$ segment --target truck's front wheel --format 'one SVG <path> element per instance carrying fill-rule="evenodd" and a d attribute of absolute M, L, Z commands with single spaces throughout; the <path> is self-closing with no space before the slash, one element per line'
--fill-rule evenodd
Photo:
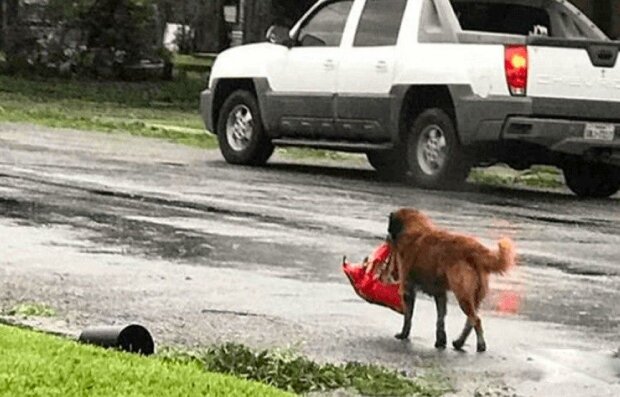
<path fill-rule="evenodd" d="M 226 161 L 232 164 L 249 165 L 264 165 L 273 153 L 274 147 L 265 133 L 259 110 L 258 102 L 253 94 L 244 90 L 239 90 L 232 93 L 222 105 L 217 126 L 217 133 L 220 150 Z"/>
<path fill-rule="evenodd" d="M 617 193 L 620 189 L 620 167 L 599 163 L 572 162 L 563 167 L 566 183 L 570 190 L 580 197 L 591 198 L 604 198 L 609 197 Z"/>
<path fill-rule="evenodd" d="M 443 109 L 433 108 L 422 112 L 414 121 L 410 127 L 407 143 L 407 157 L 410 173 L 415 185 L 425 188 L 434 189 L 447 189 L 458 185 L 464 182 L 468 175 L 471 167 L 467 161 L 457 136 L 456 129 L 451 118 Z"/>

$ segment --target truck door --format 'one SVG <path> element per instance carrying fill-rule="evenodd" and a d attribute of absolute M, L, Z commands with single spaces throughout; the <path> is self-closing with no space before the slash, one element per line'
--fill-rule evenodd
<path fill-rule="evenodd" d="M 336 103 L 337 114 L 336 125 L 337 132 L 341 138 L 360 140 L 379 141 L 389 139 L 390 101 L 390 91 L 394 80 L 396 61 L 396 47 L 407 0 L 366 0 L 354 35 L 349 43 L 343 43 L 342 54 L 339 70 Z"/>
<path fill-rule="evenodd" d="M 305 138 L 333 136 L 335 132 L 334 121 L 334 98 L 336 94 L 337 72 L 341 58 L 340 46 L 347 20 L 353 4 L 354 0 L 335 0 L 322 3 L 309 13 L 301 23 L 299 29 L 294 35 L 294 43 L 282 61 L 271 73 L 272 99 L 275 105 L 271 107 L 277 113 L 279 135 Z"/>

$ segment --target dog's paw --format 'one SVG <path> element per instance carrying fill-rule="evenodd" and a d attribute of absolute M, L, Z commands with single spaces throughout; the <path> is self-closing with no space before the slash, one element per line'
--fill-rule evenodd
<path fill-rule="evenodd" d="M 486 352 L 487 348 L 486 343 L 481 343 L 477 345 L 477 352 L 480 353 Z"/>
<path fill-rule="evenodd" d="M 399 333 L 395 335 L 395 338 L 399 340 L 408 340 L 409 338 L 409 334 L 401 333 Z"/>
<path fill-rule="evenodd" d="M 447 345 L 447 337 L 445 333 L 446 332 L 438 332 L 436 338 L 435 348 L 440 349 L 445 349 Z"/>
<path fill-rule="evenodd" d="M 463 351 L 464 341 L 458 340 L 456 340 L 452 342 L 454 349 L 458 351 Z"/>

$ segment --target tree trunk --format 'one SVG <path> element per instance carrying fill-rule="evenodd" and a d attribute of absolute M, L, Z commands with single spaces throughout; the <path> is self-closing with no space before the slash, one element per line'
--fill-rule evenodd
<path fill-rule="evenodd" d="M 246 0 L 245 13 L 244 40 L 245 43 L 259 42 L 265 40 L 265 34 L 268 28 L 273 24 L 278 24 L 291 28 L 296 21 L 317 1 L 315 0 L 299 0 L 295 1 L 289 0 Z"/>
<path fill-rule="evenodd" d="M 21 35 L 20 32 L 15 31 L 20 27 L 19 18 L 19 0 L 2 0 L 2 26 L 1 41 L 2 49 L 7 54 L 7 58 L 11 56 L 19 47 L 19 43 L 18 42 Z"/>
<path fill-rule="evenodd" d="M 194 41 L 194 50 L 197 52 L 204 52 L 215 53 L 221 51 L 229 46 L 228 29 L 224 19 L 223 8 L 224 0 L 200 0 L 198 13 L 194 23 L 195 34 Z"/>
<path fill-rule="evenodd" d="M 247 43 L 252 43 L 264 41 L 266 32 L 269 27 L 272 23 L 274 19 L 273 11 L 272 0 L 246 0 L 245 11 L 244 42 Z"/>
<path fill-rule="evenodd" d="M 7 22 L 5 16 L 6 18 L 6 0 L 0 0 L 0 51 L 4 51 L 5 31 Z"/>
<path fill-rule="evenodd" d="M 10 40 L 10 30 L 12 26 L 18 25 L 19 0 L 0 0 L 0 23 L 1 27 L 0 32 L 0 49 L 6 51 L 7 47 L 10 43 L 6 42 Z"/>

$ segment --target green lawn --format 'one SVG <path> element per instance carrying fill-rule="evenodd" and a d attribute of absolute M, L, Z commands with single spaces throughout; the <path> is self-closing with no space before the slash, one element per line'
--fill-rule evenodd
<path fill-rule="evenodd" d="M 118 132 L 163 139 L 182 144 L 211 149 L 217 148 L 217 138 L 212 134 L 206 133 L 198 111 L 200 92 L 206 87 L 206 75 L 199 73 L 187 73 L 185 77 L 169 82 L 106 82 L 54 79 L 30 78 L 0 75 L 0 121 L 27 122 L 53 127 L 72 128 L 90 131 Z M 536 167 L 530 170 L 519 173 L 496 169 L 489 170 L 477 169 L 471 173 L 470 182 L 488 185 L 511 186 L 515 185 L 542 188 L 557 188 L 563 185 L 557 170 L 543 167 Z M 365 156 L 319 150 L 284 148 L 279 150 L 285 157 L 293 159 L 331 160 L 345 162 L 365 163 Z M 182 56 L 177 62 L 196 63 L 206 68 L 212 60 Z"/>
<path fill-rule="evenodd" d="M 136 135 L 167 139 L 180 143 L 206 148 L 216 148 L 216 140 L 213 135 L 205 133 L 203 124 L 199 114 L 199 95 L 206 85 L 206 78 L 194 74 L 182 79 L 170 82 L 117 82 L 73 81 L 57 79 L 41 79 L 12 76 L 0 76 L 0 121 L 27 122 L 54 127 L 72 128 L 108 132 L 124 132 Z"/>
<path fill-rule="evenodd" d="M 55 337 L 11 327 L 0 325 L 0 396 L 43 396 L 47 397 L 96 396 L 227 396 L 285 396 L 289 394 L 267 386 L 228 376 L 204 372 L 200 365 L 189 362 L 185 363 L 159 359 L 151 359 L 82 345 Z"/>
<path fill-rule="evenodd" d="M 214 58 L 210 56 L 198 57 L 200 56 L 176 54 L 173 61 L 176 69 L 181 72 L 191 72 L 206 73 L 210 72 L 212 66 L 214 62 Z"/>

